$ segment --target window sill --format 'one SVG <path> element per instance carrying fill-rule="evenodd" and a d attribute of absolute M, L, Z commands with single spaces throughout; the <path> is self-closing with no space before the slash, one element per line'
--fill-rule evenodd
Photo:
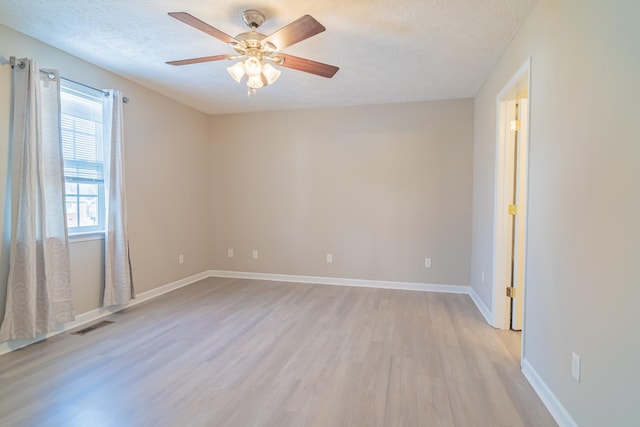
<path fill-rule="evenodd" d="M 104 236 L 104 231 L 94 231 L 96 232 L 75 233 L 69 235 L 69 242 L 71 243 L 88 241 L 99 240 L 104 240 L 105 234 Z"/>

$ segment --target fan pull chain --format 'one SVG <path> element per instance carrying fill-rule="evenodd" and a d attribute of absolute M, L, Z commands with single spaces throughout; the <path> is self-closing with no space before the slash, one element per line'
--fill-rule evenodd
<path fill-rule="evenodd" d="M 255 96 L 256 94 L 256 89 L 254 88 L 248 88 L 247 93 L 247 97 Z"/>

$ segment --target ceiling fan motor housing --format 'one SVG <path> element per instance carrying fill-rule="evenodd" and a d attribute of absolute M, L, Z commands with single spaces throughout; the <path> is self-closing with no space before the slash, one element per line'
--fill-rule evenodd
<path fill-rule="evenodd" d="M 258 28 L 263 24 L 265 19 L 265 15 L 260 11 L 252 9 L 244 11 L 242 15 L 244 23 L 254 31 Z"/>

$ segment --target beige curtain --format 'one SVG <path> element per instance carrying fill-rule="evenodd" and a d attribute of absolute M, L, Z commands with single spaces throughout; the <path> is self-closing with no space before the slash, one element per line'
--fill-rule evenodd
<path fill-rule="evenodd" d="M 116 90 L 109 90 L 104 102 L 106 138 L 105 175 L 106 215 L 105 250 L 105 273 L 104 306 L 119 305 L 125 305 L 135 296 L 134 292 L 130 260 L 127 227 L 127 210 L 124 168 L 124 156 L 122 96 L 121 92 Z"/>
<path fill-rule="evenodd" d="M 14 68 L 12 113 L 13 121 L 11 138 L 12 224 L 9 273 L 8 277 L 5 314 L 0 331 L 0 340 L 21 339 L 30 339 L 53 330 L 57 325 L 75 319 L 70 279 L 69 254 L 65 208 L 63 165 L 59 130 L 60 86 L 59 73 L 54 70 L 40 70 L 34 60 L 20 59 Z"/>

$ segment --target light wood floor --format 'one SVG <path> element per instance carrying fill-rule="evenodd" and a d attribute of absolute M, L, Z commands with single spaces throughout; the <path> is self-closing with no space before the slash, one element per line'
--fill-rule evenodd
<path fill-rule="evenodd" d="M 0 357 L 0 425 L 9 426 L 409 426 L 551 426 L 555 423 L 519 369 L 519 334 L 495 330 L 487 325 L 468 296 L 461 295 L 227 279 L 208 279 L 109 317 L 116 322 L 82 336 L 67 333 Z"/>

